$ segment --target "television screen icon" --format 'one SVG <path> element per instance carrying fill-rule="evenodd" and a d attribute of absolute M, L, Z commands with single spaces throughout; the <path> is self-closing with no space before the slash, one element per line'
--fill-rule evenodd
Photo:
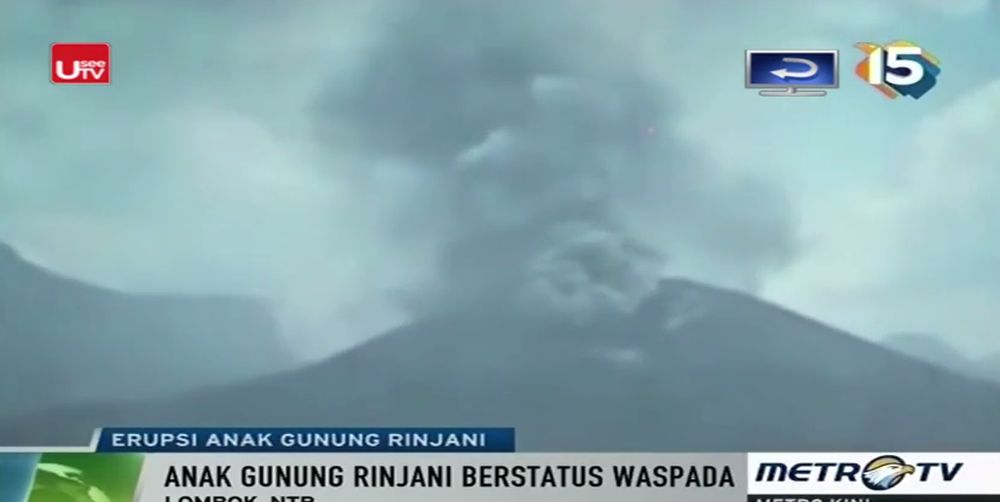
<path fill-rule="evenodd" d="M 758 93 L 763 96 L 826 96 L 826 89 L 835 89 L 839 87 L 839 50 L 747 50 L 745 56 L 745 87 L 752 89 L 763 89 Z"/>

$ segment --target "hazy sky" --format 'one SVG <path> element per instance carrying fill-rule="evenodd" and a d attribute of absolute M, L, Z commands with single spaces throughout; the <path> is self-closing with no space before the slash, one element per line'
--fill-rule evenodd
<path fill-rule="evenodd" d="M 0 237 L 40 264 L 89 281 L 128 290 L 251 293 L 274 299 L 294 343 L 304 351 L 333 349 L 399 322 L 419 309 L 492 300 L 485 291 L 518 289 L 530 303 L 542 295 L 570 309 L 627 303 L 658 273 L 688 276 L 753 292 L 836 326 L 876 339 L 896 330 L 938 333 L 974 356 L 1000 350 L 1000 334 L 991 321 L 1000 305 L 1000 123 L 1000 1 L 779 1 L 725 2 L 637 0 L 259 2 L 3 0 L 0 40 Z M 820 99 L 767 99 L 743 88 L 743 50 L 750 48 L 835 48 L 841 51 L 841 88 Z M 921 100 L 887 100 L 853 76 L 857 41 L 886 42 L 899 38 L 917 42 L 943 60 L 939 86 Z M 112 87 L 54 86 L 48 83 L 48 46 L 56 41 L 99 41 L 113 44 Z"/>

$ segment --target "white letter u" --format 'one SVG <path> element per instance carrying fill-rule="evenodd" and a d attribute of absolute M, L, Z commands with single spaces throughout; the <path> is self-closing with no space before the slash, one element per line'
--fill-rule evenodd
<path fill-rule="evenodd" d="M 56 76 L 62 79 L 73 79 L 77 78 L 80 74 L 81 69 L 78 61 L 73 62 L 73 74 L 67 74 L 64 72 L 63 61 L 56 61 L 55 66 L 55 70 Z"/>

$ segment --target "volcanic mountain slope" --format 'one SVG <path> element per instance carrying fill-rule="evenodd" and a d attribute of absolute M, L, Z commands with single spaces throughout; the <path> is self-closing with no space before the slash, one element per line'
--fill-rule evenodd
<path fill-rule="evenodd" d="M 889 336 L 883 340 L 883 344 L 904 354 L 951 369 L 956 372 L 973 378 L 990 380 L 1000 383 L 1000 354 L 995 354 L 982 358 L 969 357 L 948 344 L 941 338 L 933 335 L 917 333 L 898 333 Z"/>
<path fill-rule="evenodd" d="M 400 425 L 429 426 L 517 426 L 520 448 L 527 450 L 737 451 L 754 450 L 986 450 L 1000 447 L 1000 387 L 971 380 L 837 331 L 744 295 L 680 280 L 666 280 L 658 292 L 632 314 L 580 326 L 504 313 L 468 313 L 410 324 L 309 368 L 179 399 L 112 406 L 79 407 L 28 417 L 0 428 L 3 443 L 79 442 L 88 437 L 92 428 L 103 425 L 308 426 Z"/>
<path fill-rule="evenodd" d="M 984 368 L 983 372 L 986 376 L 1000 383 L 1000 354 L 994 354 L 984 359 L 980 366 Z"/>
<path fill-rule="evenodd" d="M 28 408 L 48 407 L 68 401 L 120 398 L 133 399 L 191 390 L 207 384 L 233 382 L 290 367 L 291 356 L 284 354 L 269 310 L 257 302 L 238 298 L 131 295 L 104 289 L 54 275 L 22 259 L 13 249 L 0 243 L 0 416 Z"/>

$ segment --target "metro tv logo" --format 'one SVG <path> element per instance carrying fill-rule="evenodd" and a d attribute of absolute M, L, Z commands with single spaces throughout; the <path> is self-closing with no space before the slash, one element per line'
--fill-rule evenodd
<path fill-rule="evenodd" d="M 105 43 L 56 43 L 51 45 L 51 58 L 50 79 L 53 84 L 110 84 L 111 78 L 110 44 Z"/>
<path fill-rule="evenodd" d="M 888 490 L 898 485 L 907 477 L 914 476 L 918 482 L 925 483 L 933 481 L 953 482 L 963 467 L 964 462 L 924 462 L 908 463 L 901 457 L 894 455 L 880 455 L 863 464 L 851 462 L 802 462 L 791 464 L 780 462 L 767 462 L 759 464 L 755 480 L 759 482 L 797 482 L 801 483 L 830 482 L 840 483 L 845 482 L 860 483 L 870 490 L 877 491 Z"/>

